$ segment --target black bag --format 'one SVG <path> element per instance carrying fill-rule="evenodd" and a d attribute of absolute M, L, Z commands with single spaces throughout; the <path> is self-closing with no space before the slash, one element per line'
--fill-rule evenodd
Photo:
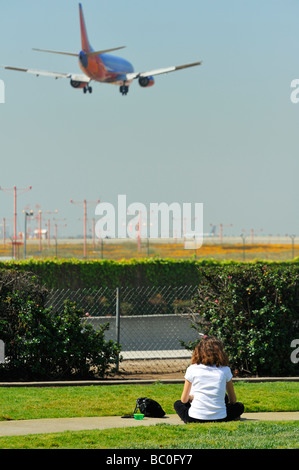
<path fill-rule="evenodd" d="M 145 417 L 153 417 L 160 418 L 164 416 L 165 412 L 162 408 L 160 404 L 154 400 L 146 397 L 141 397 L 136 400 L 136 405 L 134 413 L 136 413 L 139 408 L 140 413 L 144 414 Z"/>

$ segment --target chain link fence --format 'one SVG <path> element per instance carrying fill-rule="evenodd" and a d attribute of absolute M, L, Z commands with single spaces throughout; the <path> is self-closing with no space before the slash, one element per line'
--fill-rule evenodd
<path fill-rule="evenodd" d="M 119 366 L 119 373 L 132 375 L 169 374 L 183 373 L 190 362 L 191 353 L 180 342 L 187 342 L 198 339 L 198 333 L 191 326 L 190 311 L 193 299 L 197 291 L 197 286 L 185 286 L 175 287 L 166 286 L 162 287 L 110 288 L 68 290 L 51 290 L 46 306 L 58 310 L 63 309 L 65 301 L 75 302 L 78 308 L 82 309 L 85 314 L 85 320 L 97 329 L 104 323 L 109 323 L 109 330 L 105 332 L 105 339 L 118 342 L 121 346 L 121 360 Z"/>

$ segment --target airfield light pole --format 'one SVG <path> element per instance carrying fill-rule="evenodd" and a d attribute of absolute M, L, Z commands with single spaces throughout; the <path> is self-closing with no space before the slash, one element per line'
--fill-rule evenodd
<path fill-rule="evenodd" d="M 58 245 L 57 228 L 67 227 L 67 224 L 59 225 L 55 222 L 59 221 L 63 221 L 67 219 L 63 218 L 65 219 L 55 219 L 54 217 L 55 225 L 54 223 L 54 227 L 55 249 L 55 255 L 57 259 Z"/>
<path fill-rule="evenodd" d="M 141 250 L 141 212 L 139 209 L 138 229 L 137 234 L 137 240 L 138 252 L 142 251 Z"/>
<path fill-rule="evenodd" d="M 66 227 L 67 225 L 66 223 L 62 225 L 61 224 L 59 225 L 56 223 L 59 221 L 64 222 L 62 221 L 66 221 L 66 218 L 60 219 L 53 218 L 54 222 L 54 229 L 55 247 L 55 255 L 57 259 L 58 251 L 58 241 L 57 228 L 60 227 L 58 228 Z"/>
<path fill-rule="evenodd" d="M 47 222 L 48 228 L 48 248 L 50 248 L 50 219 L 49 217 Z M 46 213 L 49 214 L 57 214 L 58 212 L 58 210 L 56 210 L 52 212 L 47 210 Z"/>
<path fill-rule="evenodd" d="M 245 240 L 246 238 L 244 234 L 243 233 L 239 236 L 242 238 L 243 244 L 243 261 L 245 261 Z"/>
<path fill-rule="evenodd" d="M 223 228 L 232 227 L 232 224 L 226 225 L 225 225 L 221 223 L 219 226 L 220 227 L 219 232 L 220 236 L 221 246 L 223 243 Z"/>
<path fill-rule="evenodd" d="M 42 225 L 42 212 L 43 211 L 39 210 L 38 220 L 39 228 L 38 230 L 39 234 L 39 249 L 41 255 L 42 249 L 42 227 L 41 229 Z"/>
<path fill-rule="evenodd" d="M 294 247 L 295 249 L 294 245 L 294 242 L 296 235 L 292 234 L 293 235 L 288 235 L 288 234 L 285 236 L 289 236 L 291 240 L 292 248 L 292 259 L 294 259 L 294 254 L 295 252 Z"/>
<path fill-rule="evenodd" d="M 2 224 L 3 228 L 3 248 L 5 249 L 6 242 L 5 244 L 6 236 L 6 220 L 4 216 L 3 221 L 3 226 Z"/>
<path fill-rule="evenodd" d="M 93 246 L 93 250 L 95 250 L 95 218 L 93 218 L 92 221 L 92 232 Z"/>
<path fill-rule="evenodd" d="M 25 210 L 23 210 L 24 216 L 25 216 L 24 225 L 24 260 L 26 260 L 26 250 L 27 232 L 27 217 L 33 216 L 34 214 L 32 209 L 30 212 L 28 212 Z"/>
<path fill-rule="evenodd" d="M 87 254 L 86 245 L 86 236 L 87 230 L 86 225 L 87 227 L 87 204 L 96 204 L 100 202 L 100 200 L 96 201 L 89 201 L 89 203 L 86 199 L 83 201 L 76 202 L 72 200 L 70 201 L 72 204 L 76 204 L 80 205 L 83 204 L 84 214 L 83 228 L 84 236 L 84 242 L 83 253 L 83 257 L 86 258 L 86 252 Z"/>
<path fill-rule="evenodd" d="M 8 192 L 13 190 L 14 198 L 14 234 L 12 242 L 13 246 L 13 257 L 16 258 L 16 242 L 18 237 L 17 236 L 17 191 L 22 191 L 23 193 L 27 192 L 32 189 L 32 185 L 27 188 L 18 188 L 15 186 L 12 188 L 4 188 L 0 187 L 0 190 Z"/>

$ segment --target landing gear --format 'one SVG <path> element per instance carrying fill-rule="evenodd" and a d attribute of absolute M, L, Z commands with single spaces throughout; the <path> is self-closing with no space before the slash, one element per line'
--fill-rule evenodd
<path fill-rule="evenodd" d="M 84 94 L 88 93 L 86 92 L 89 91 L 87 92 L 92 93 L 92 87 L 88 85 L 84 87 L 83 90 Z"/>
<path fill-rule="evenodd" d="M 123 96 L 128 94 L 129 88 L 127 85 L 123 84 L 124 85 L 120 86 L 120 92 Z"/>

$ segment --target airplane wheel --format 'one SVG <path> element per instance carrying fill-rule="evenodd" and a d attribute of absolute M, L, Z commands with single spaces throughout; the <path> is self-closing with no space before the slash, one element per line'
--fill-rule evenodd
<path fill-rule="evenodd" d="M 83 89 L 84 94 L 86 94 L 87 90 L 87 88 L 85 86 Z"/>
<path fill-rule="evenodd" d="M 89 92 L 91 95 L 92 91 L 92 87 L 89 87 Z"/>
<path fill-rule="evenodd" d="M 124 97 L 125 94 L 126 96 L 129 90 L 129 87 L 125 85 L 121 85 L 123 86 L 120 86 L 120 91 Z"/>

